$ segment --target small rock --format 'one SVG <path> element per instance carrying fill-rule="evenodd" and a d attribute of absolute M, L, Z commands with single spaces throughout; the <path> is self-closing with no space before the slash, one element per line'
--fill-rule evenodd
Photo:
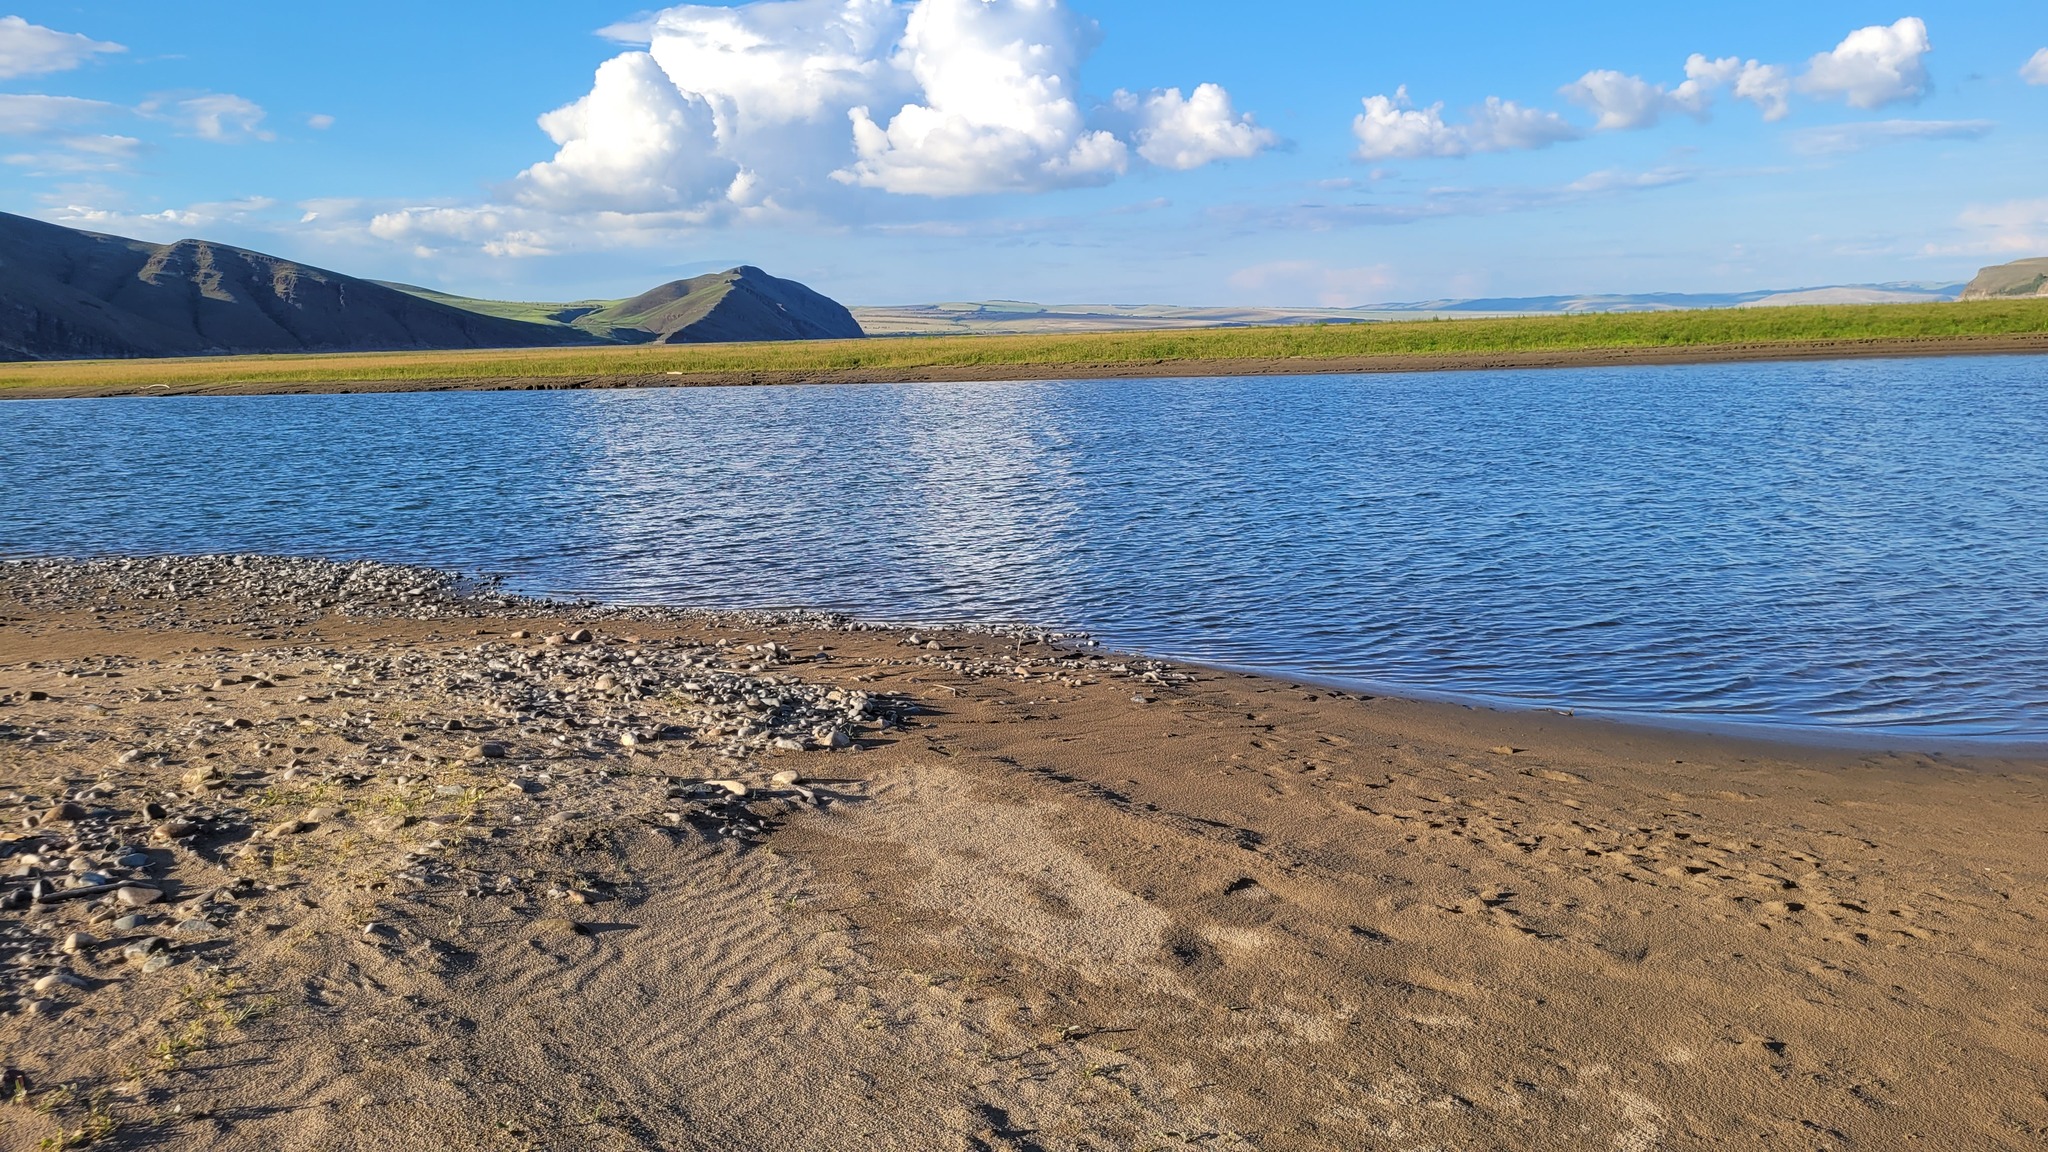
<path fill-rule="evenodd" d="M 177 934 L 186 936 L 211 934 L 214 929 L 214 924 L 202 918 L 194 917 L 183 920 L 177 924 L 174 930 Z"/>
<path fill-rule="evenodd" d="M 745 798 L 749 791 L 748 787 L 740 781 L 717 779 L 704 781 L 702 787 L 713 789 L 720 789 L 735 797 Z"/>
<path fill-rule="evenodd" d="M 778 772 L 771 777 L 771 783 L 779 787 L 789 787 L 801 783 L 802 778 L 798 772 L 785 770 Z"/>
<path fill-rule="evenodd" d="M 149 802 L 144 805 L 144 815 L 148 818 L 154 820 L 164 820 L 168 815 L 168 810 L 161 804 L 154 802 Z"/>
<path fill-rule="evenodd" d="M 153 917 L 140 914 L 129 914 L 120 917 L 113 922 L 114 928 L 118 931 L 133 931 L 151 922 Z"/>
<path fill-rule="evenodd" d="M 592 634 L 588 629 L 578 628 L 567 633 L 564 637 L 565 642 L 571 644 L 581 644 L 591 642 L 593 638 Z"/>
<path fill-rule="evenodd" d="M 524 629 L 519 629 L 510 633 L 510 638 L 515 639 L 527 639 L 530 635 L 529 631 Z"/>
<path fill-rule="evenodd" d="M 98 943 L 98 939 L 90 933 L 80 931 L 69 933 L 60 946 L 65 953 L 75 955 L 82 953 Z"/>
<path fill-rule="evenodd" d="M 495 742 L 485 742 L 477 747 L 473 753 L 473 757 L 481 759 L 502 759 L 506 757 L 508 750 L 504 744 Z"/>
<path fill-rule="evenodd" d="M 1500 745 L 1489 749 L 1494 754 L 1506 756 L 1517 754 L 1525 750 L 1520 748 L 1509 745 Z"/>
<path fill-rule="evenodd" d="M 529 934 L 535 938 L 578 936 L 588 936 L 591 930 L 585 925 L 565 917 L 547 917 L 534 920 L 529 926 Z"/>
<path fill-rule="evenodd" d="M 617 686 L 617 679 L 609 674 L 599 676 L 594 685 L 597 691 L 608 692 L 615 690 Z"/>
<path fill-rule="evenodd" d="M 777 737 L 771 743 L 771 747 L 778 751 L 799 752 L 805 750 L 802 742 L 786 737 Z"/>
<path fill-rule="evenodd" d="M 178 839 L 192 835 L 198 831 L 198 825 L 191 820 L 180 818 L 173 818 L 158 824 L 153 834 L 156 838 L 166 840 Z"/>
<path fill-rule="evenodd" d="M 73 822 L 86 818 L 87 810 L 77 803 L 66 801 L 55 806 L 46 811 L 41 818 L 40 823 L 45 825 L 60 822 Z"/>
<path fill-rule="evenodd" d="M 60 972 L 46 975 L 36 980 L 32 986 L 35 993 L 44 995 L 61 988 L 84 988 L 88 983 L 75 975 Z"/>
<path fill-rule="evenodd" d="M 141 970 L 145 973 L 155 973 L 171 966 L 177 962 L 170 952 L 160 952 L 149 956 L 141 963 Z"/>
<path fill-rule="evenodd" d="M 274 839 L 279 839 L 300 834 L 308 830 L 310 826 L 305 820 L 297 818 L 288 818 L 272 826 L 266 833 L 267 838 Z"/>
<path fill-rule="evenodd" d="M 133 869 L 145 868 L 151 864 L 152 859 L 147 853 L 135 852 L 120 857 L 116 862 L 123 867 Z"/>
<path fill-rule="evenodd" d="M 141 963 L 150 957 L 167 951 L 170 946 L 169 941 L 157 936 L 149 936 L 123 947 L 122 953 L 125 959 L 132 963 Z"/>
<path fill-rule="evenodd" d="M 124 906 L 133 907 L 145 906 L 162 899 L 162 892 L 158 889 L 135 886 L 125 886 L 117 890 L 115 894 L 116 900 Z"/>
<path fill-rule="evenodd" d="M 128 749 L 119 754 L 115 759 L 115 763 L 122 766 L 134 764 L 143 758 L 145 754 L 142 749 Z"/>

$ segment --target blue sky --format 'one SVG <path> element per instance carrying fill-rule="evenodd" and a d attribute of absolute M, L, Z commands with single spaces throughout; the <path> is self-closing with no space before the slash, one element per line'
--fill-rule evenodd
<path fill-rule="evenodd" d="M 200 235 L 347 271 L 485 295 L 555 299 L 621 295 L 676 276 L 749 261 L 859 304 L 1004 297 L 1064 302 L 1333 305 L 1487 295 L 1723 290 L 1968 277 L 1979 265 L 2048 252 L 2048 11 L 2038 0 L 1896 7 L 1831 2 L 1692 4 L 1647 16 L 1641 4 L 1382 6 L 1314 1 L 1261 5 L 1193 0 L 798 0 L 649 9 L 593 3 L 181 3 L 100 0 L 0 6 L 0 209 L 158 241 Z"/>

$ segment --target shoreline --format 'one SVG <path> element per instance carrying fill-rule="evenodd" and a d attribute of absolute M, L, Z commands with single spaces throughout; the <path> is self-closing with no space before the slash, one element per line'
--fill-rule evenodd
<path fill-rule="evenodd" d="M 832 1150 L 1352 1149 L 1397 1141 L 1451 1147 L 1803 1146 L 1825 1129 L 1845 1146 L 2013 1147 L 2048 1128 L 2040 990 L 2048 987 L 2048 760 L 1823 749 L 1384 696 L 1072 647 L 1029 627 L 893 628 L 801 611 L 703 612 L 517 598 L 418 568 L 246 556 L 0 563 L 0 857 L 0 1038 L 22 1107 L 0 1108 L 0 1147 L 94 1130 L 177 1152 L 602 1146 Z"/>
<path fill-rule="evenodd" d="M 1821 361 L 1925 357 L 2048 354 L 2048 333 L 2011 336 L 1829 340 L 1684 346 L 1639 346 L 1503 352 L 1279 358 L 1197 359 L 1104 363 L 1034 363 L 808 370 L 763 370 L 509 377 L 462 377 L 336 381 L 257 380 L 189 383 L 0 384 L 0 399 L 33 400 L 143 396 L 341 394 L 451 391 L 500 391 L 863 384 L 1019 382 L 1045 380 L 1411 373 Z M 136 361 L 140 375 L 152 364 L 175 364 L 179 361 Z"/>

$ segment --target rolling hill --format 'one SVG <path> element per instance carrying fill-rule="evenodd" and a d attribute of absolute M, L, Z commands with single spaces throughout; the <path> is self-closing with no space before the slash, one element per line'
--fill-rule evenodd
<path fill-rule="evenodd" d="M 730 270 L 671 282 L 629 299 L 558 304 L 494 301 L 452 295 L 410 285 L 381 281 L 386 287 L 482 315 L 553 326 L 611 343 L 691 343 L 860 338 L 864 329 L 847 308 L 796 281 L 777 278 L 749 265 Z"/>
<path fill-rule="evenodd" d="M 749 267 L 665 284 L 629 300 L 563 305 L 526 305 L 476 300 L 359 278 L 240 248 L 190 238 L 165 245 L 78 230 L 0 212 L 0 361 L 160 357 L 230 354 L 516 348 L 613 343 L 695 343 L 861 337 L 862 331 L 846 308 L 802 285 Z"/>

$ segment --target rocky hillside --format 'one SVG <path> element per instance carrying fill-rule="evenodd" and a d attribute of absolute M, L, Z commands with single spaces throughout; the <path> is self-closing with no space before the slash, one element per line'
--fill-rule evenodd
<path fill-rule="evenodd" d="M 845 307 L 805 286 L 748 266 L 666 284 L 628 300 L 545 306 L 474 300 L 404 285 L 361 279 L 248 250 L 195 239 L 159 244 L 77 230 L 0 212 L 0 361 L 187 356 L 217 354 L 506 348 L 613 343 L 700 343 L 861 337 L 862 329 Z"/>
<path fill-rule="evenodd" d="M 2048 296 L 2048 258 L 2031 258 L 1982 269 L 1964 290 L 1962 300 L 2036 297 Z"/>
<path fill-rule="evenodd" d="M 234 247 L 192 239 L 162 245 L 72 229 L 0 212 L 0 360 L 155 357 L 215 354 L 527 347 L 594 342 L 595 338 L 577 330 L 487 316 L 414 297 L 373 282 Z"/>

